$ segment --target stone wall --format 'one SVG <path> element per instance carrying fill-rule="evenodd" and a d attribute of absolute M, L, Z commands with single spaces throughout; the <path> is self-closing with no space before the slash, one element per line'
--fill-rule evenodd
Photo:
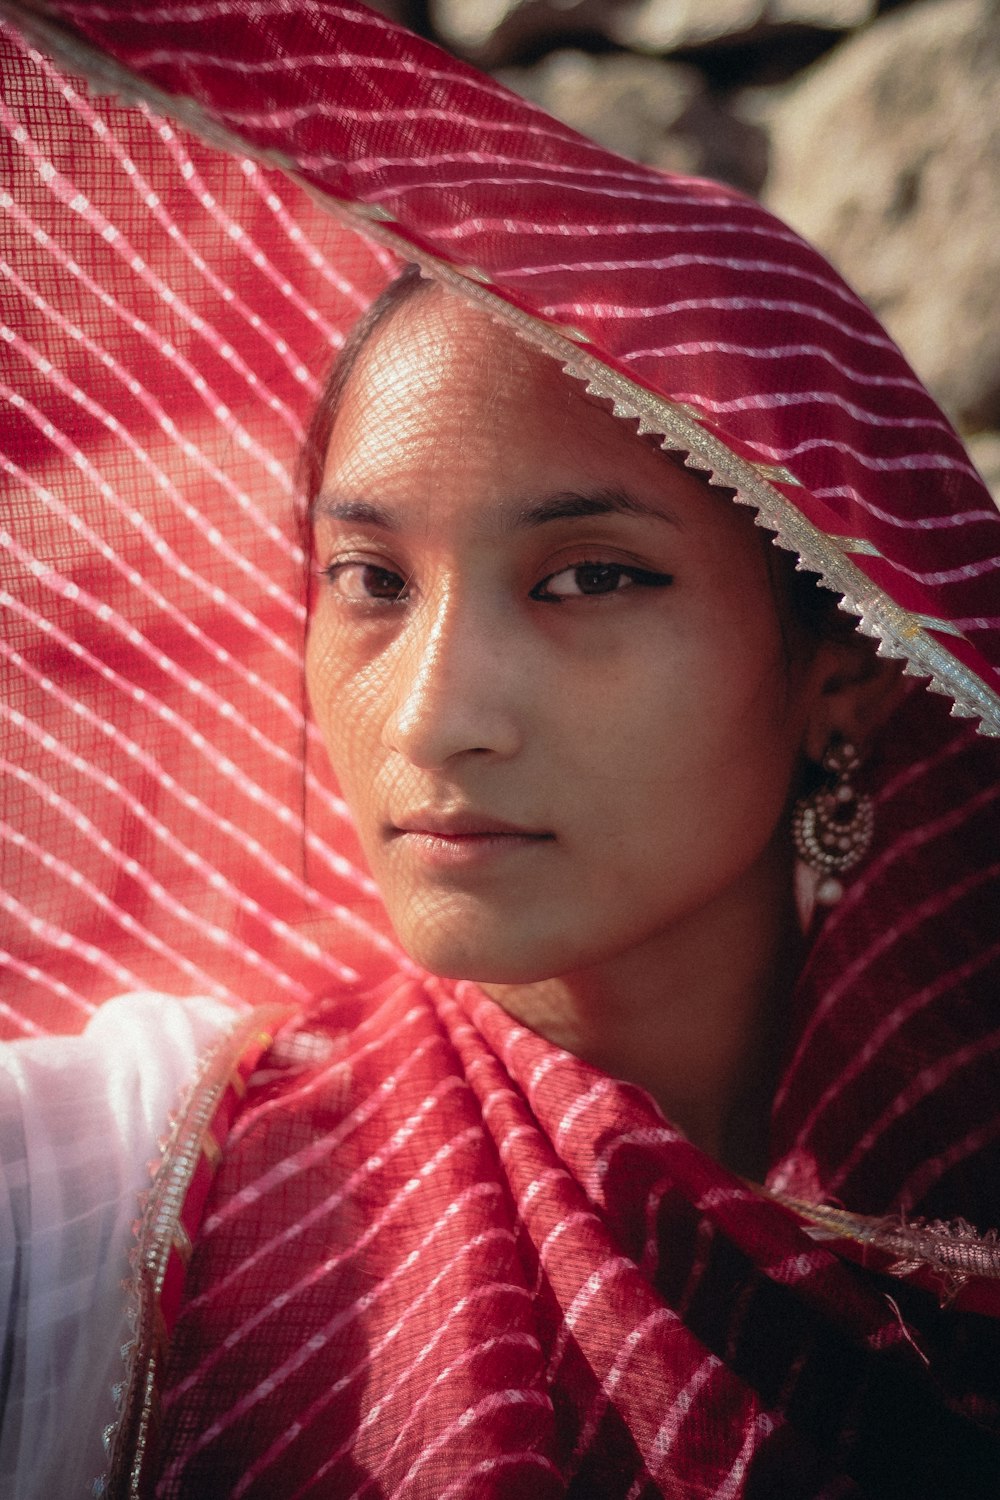
<path fill-rule="evenodd" d="M 998 498 L 1000 487 L 1000 0 L 636 0 L 385 0 L 379 7 L 499 77 L 567 122 L 620 152 L 661 167 L 721 178 L 758 196 L 821 247 L 881 317 L 957 425 Z"/>

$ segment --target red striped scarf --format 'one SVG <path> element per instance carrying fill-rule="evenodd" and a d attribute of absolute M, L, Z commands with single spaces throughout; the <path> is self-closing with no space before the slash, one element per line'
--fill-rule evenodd
<path fill-rule="evenodd" d="M 844 1264 L 786 1210 L 721 1169 L 680 1137 L 641 1090 L 607 1077 L 515 1023 L 473 986 L 403 980 L 360 1000 L 330 1001 L 309 1025 L 309 1038 L 328 1052 L 320 1065 L 282 1064 L 280 1045 L 231 1138 L 190 1268 L 164 1403 L 159 1496 L 641 1496 L 992 1496 L 1000 1475 L 1000 1447 L 985 1432 L 1000 1423 L 995 1319 L 953 1309 L 943 1316 L 934 1293 Z"/>
<path fill-rule="evenodd" d="M 299 1003 L 346 992 L 307 1023 L 333 1046 L 327 1063 L 260 1085 L 229 1144 L 191 1269 L 171 1371 L 164 1463 L 190 1475 L 187 1492 L 297 1493 L 523 1493 L 812 1496 L 994 1493 L 995 1463 L 976 1434 L 996 1423 L 993 1327 L 962 1301 L 940 1312 L 933 1278 L 872 1249 L 873 1272 L 842 1264 L 802 1223 L 677 1140 L 648 1100 L 523 1032 L 474 992 L 412 983 L 302 711 L 303 577 L 292 506 L 295 453 L 330 350 L 404 255 L 508 319 L 744 501 L 855 602 L 871 630 L 956 699 L 961 713 L 1000 728 L 999 517 L 949 426 L 873 318 L 820 258 L 739 193 L 624 163 L 354 3 L 278 0 L 54 0 L 28 29 L 63 60 L 183 121 L 94 98 L 5 31 L 3 333 L 3 671 L 5 1016 L 12 1032 L 74 1028 L 106 994 L 146 986 Z M 866 1213 L 999 1222 L 997 750 L 920 693 L 908 700 L 867 772 L 879 815 L 876 848 L 814 944 L 789 1020 L 789 1059 L 775 1105 L 771 1186 Z M 965 1241 L 932 1235 L 946 1299 Z"/>

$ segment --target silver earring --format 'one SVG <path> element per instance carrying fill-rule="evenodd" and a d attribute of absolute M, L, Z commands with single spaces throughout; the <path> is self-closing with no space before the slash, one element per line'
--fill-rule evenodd
<path fill-rule="evenodd" d="M 819 877 L 814 900 L 823 905 L 834 905 L 843 896 L 843 885 L 838 877 L 854 867 L 863 859 L 871 844 L 874 827 L 874 812 L 871 798 L 857 793 L 850 778 L 860 766 L 860 758 L 852 743 L 838 739 L 829 745 L 823 757 L 822 766 L 827 775 L 827 781 L 813 792 L 797 801 L 792 814 L 792 837 L 798 857 Z"/>

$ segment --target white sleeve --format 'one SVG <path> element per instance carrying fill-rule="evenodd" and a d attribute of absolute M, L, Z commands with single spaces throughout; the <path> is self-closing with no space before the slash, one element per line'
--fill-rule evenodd
<path fill-rule="evenodd" d="M 121 997 L 101 1007 L 80 1037 L 19 1040 L 0 1049 L 0 1493 L 22 1500 L 89 1495 L 106 1466 L 102 1435 L 115 1416 L 114 1387 L 123 1377 L 122 1347 L 130 1337 L 125 1289 L 140 1194 L 149 1184 L 149 1170 L 171 1114 L 181 1101 L 201 1055 L 238 1020 L 238 1013 L 221 1002 L 144 993 Z"/>

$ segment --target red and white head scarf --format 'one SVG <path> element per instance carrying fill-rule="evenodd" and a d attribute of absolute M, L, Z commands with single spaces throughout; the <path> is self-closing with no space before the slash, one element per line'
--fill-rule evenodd
<path fill-rule="evenodd" d="M 396 946 L 305 710 L 301 670 L 306 594 L 293 480 L 297 454 L 324 369 L 353 321 L 405 259 L 488 307 L 736 497 L 841 593 L 871 633 L 943 696 L 911 693 L 867 772 L 879 824 L 874 852 L 816 939 L 798 990 L 788 1065 L 775 1103 L 772 1184 L 875 1214 L 896 1206 L 996 1223 L 1000 1152 L 997 899 L 1000 701 L 1000 516 L 949 425 L 877 322 L 823 260 L 757 205 L 730 189 L 626 163 L 350 0 L 49 1 L 42 10 L 5 0 L 2 38 L 5 237 L 0 262 L 4 485 L 2 666 L 4 1018 L 9 1035 L 76 1029 L 106 995 L 140 987 L 299 1003 L 347 985 L 374 986 L 410 966 Z"/>
<path fill-rule="evenodd" d="M 0 713 L 3 762 L 3 1023 L 9 1036 L 75 1030 L 106 995 L 141 988 L 298 1005 L 414 972 L 395 943 L 305 710 L 301 674 L 306 588 L 294 479 L 298 450 L 331 353 L 404 259 L 485 305 L 745 504 L 846 598 L 865 628 L 944 696 L 912 691 L 866 772 L 878 816 L 874 851 L 822 928 L 797 991 L 786 1071 L 775 1102 L 771 1187 L 876 1215 L 896 1208 L 998 1223 L 1000 938 L 997 934 L 1000 693 L 1000 516 L 947 422 L 875 320 L 825 262 L 760 207 L 732 190 L 626 163 L 350 0 L 49 1 L 42 10 L 4 0 L 0 286 L 4 496 Z M 487 1145 L 469 1201 L 514 1194 L 519 1238 L 576 1249 L 552 1254 L 546 1373 L 526 1373 L 525 1392 L 567 1367 L 553 1401 L 520 1399 L 516 1424 L 545 1494 L 585 1472 L 605 1495 L 599 1434 L 625 1424 L 609 1451 L 633 1455 L 621 1493 L 744 1494 L 752 1472 L 771 1494 L 857 1493 L 837 1468 L 801 1458 L 793 1430 L 822 1435 L 826 1398 L 801 1372 L 856 1370 L 855 1351 L 893 1345 L 894 1319 L 654 1118 L 653 1108 L 511 1025 L 476 993 L 436 994 L 436 1023 L 397 984 L 388 1003 L 400 1027 L 429 1028 L 503 1095 L 501 1132 L 522 1143 L 500 1188 Z M 386 1420 L 379 1463 L 417 1474 L 425 1447 Z M 229 1193 L 293 1148 L 278 1132 L 256 1167 L 234 1154 Z M 500 1405 L 490 1428 L 491 1476 L 514 1472 Z M 827 1359 L 812 1317 L 842 1320 L 846 1365 Z M 536 1198 L 527 1143 L 549 1152 L 554 1203 Z M 869 1439 L 856 1436 L 850 1474 L 886 1473 Z M 421 1420 L 442 1446 L 458 1421 L 429 1401 Z M 788 1343 L 758 1368 L 757 1316 Z M 604 1282 L 579 1247 L 635 1264 Z M 496 1229 L 453 1211 L 457 1248 Z M 904 1385 L 915 1453 L 925 1400 L 907 1375 Z M 370 1174 L 365 1136 L 336 1165 Z M 283 1485 L 259 1456 L 243 1488 Z M 306 1108 L 292 1123 L 303 1152 L 319 1130 Z M 574 1100 L 598 1102 L 597 1126 L 583 1130 Z M 643 1219 L 655 1172 L 658 1240 Z M 628 1172 L 603 1172 L 620 1135 Z M 536 1312 L 515 1338 L 526 1348 L 542 1328 Z"/>

